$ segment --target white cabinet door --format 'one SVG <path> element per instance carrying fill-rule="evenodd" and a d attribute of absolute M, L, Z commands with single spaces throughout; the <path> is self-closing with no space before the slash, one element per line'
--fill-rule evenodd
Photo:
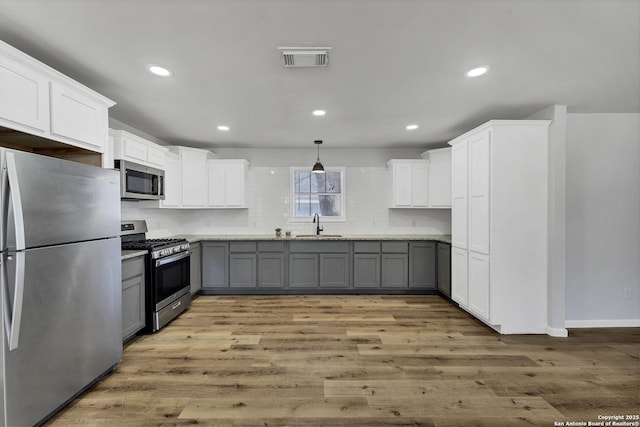
<path fill-rule="evenodd" d="M 413 207 L 427 207 L 429 199 L 428 189 L 429 169 L 429 161 L 426 161 L 418 163 L 412 165 L 411 180 L 411 201 Z"/>
<path fill-rule="evenodd" d="M 490 131 L 483 131 L 471 137 L 469 143 L 469 249 L 478 252 L 486 254 L 490 254 L 490 244 L 489 240 L 490 230 L 490 153 L 491 148 Z"/>
<path fill-rule="evenodd" d="M 470 251 L 469 252 L 469 261 L 468 303 L 469 310 L 486 321 L 490 321 L 490 256 Z"/>
<path fill-rule="evenodd" d="M 460 248 L 452 247 L 451 253 L 452 273 L 452 299 L 461 306 L 466 308 L 468 304 L 469 283 L 468 272 L 468 250 Z"/>
<path fill-rule="evenodd" d="M 181 160 L 182 196 L 182 207 L 206 207 L 208 202 L 208 181 L 207 156 L 204 150 L 193 151 L 189 150 L 184 150 L 180 152 Z"/>
<path fill-rule="evenodd" d="M 108 140 L 108 129 L 107 125 L 108 115 L 107 109 L 103 104 L 99 103 L 85 95 L 75 88 L 52 82 L 51 87 L 51 134 L 70 139 L 78 145 L 101 152 L 105 152 Z"/>
<path fill-rule="evenodd" d="M 128 137 L 122 137 L 123 153 L 126 158 L 141 161 L 146 163 L 147 157 L 147 146 L 142 142 L 132 138 Z"/>
<path fill-rule="evenodd" d="M 225 196 L 225 203 L 227 207 L 244 207 L 244 201 L 245 185 L 244 181 L 245 177 L 245 165 L 241 163 L 229 163 L 225 165 L 225 178 L 224 182 Z"/>
<path fill-rule="evenodd" d="M 429 151 L 429 170 L 428 185 L 429 207 L 440 208 L 450 208 L 452 205 L 452 157 L 450 148 Z"/>
<path fill-rule="evenodd" d="M 412 169 L 411 164 L 393 164 L 393 207 L 410 207 L 412 204 Z"/>
<path fill-rule="evenodd" d="M 36 72 L 10 59 L 0 55 L 0 119 L 7 120 L 12 124 L 22 125 L 40 131 L 49 131 L 49 90 L 48 79 Z"/>
<path fill-rule="evenodd" d="M 164 166 L 165 158 L 165 150 L 149 145 L 147 148 L 147 162 L 152 165 L 158 167 L 162 168 Z"/>
<path fill-rule="evenodd" d="M 165 155 L 165 164 L 164 168 L 165 172 L 165 199 L 160 202 L 162 207 L 170 208 L 179 207 L 182 199 L 181 188 L 180 156 L 176 153 L 168 152 Z"/>
<path fill-rule="evenodd" d="M 468 240 L 468 141 L 463 141 L 456 144 L 452 147 L 452 245 L 461 248 L 467 248 Z"/>
<path fill-rule="evenodd" d="M 208 164 L 208 178 L 209 182 L 208 189 L 208 200 L 209 206 L 216 207 L 225 207 L 225 166 L 223 163 L 210 161 Z"/>
<path fill-rule="evenodd" d="M 245 173 L 247 162 L 244 160 L 232 159 L 234 160 L 208 160 L 208 167 L 209 181 L 208 200 L 209 206 L 213 207 L 228 208 L 240 208 L 244 207 L 245 201 L 244 195 L 245 191 Z"/>

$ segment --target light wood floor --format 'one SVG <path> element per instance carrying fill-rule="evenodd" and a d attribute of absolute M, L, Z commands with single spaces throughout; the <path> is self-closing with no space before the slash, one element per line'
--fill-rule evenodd
<path fill-rule="evenodd" d="M 126 346 L 121 367 L 47 423 L 52 426 L 100 425 L 119 426 L 158 426 L 187 425 L 238 426 L 553 426 L 555 421 L 598 421 L 598 415 L 640 414 L 640 328 L 571 330 L 569 339 L 544 336 L 500 336 L 438 296 L 255 296 L 225 297 L 201 296 L 194 301 L 191 309 L 157 334 L 137 337 Z"/>

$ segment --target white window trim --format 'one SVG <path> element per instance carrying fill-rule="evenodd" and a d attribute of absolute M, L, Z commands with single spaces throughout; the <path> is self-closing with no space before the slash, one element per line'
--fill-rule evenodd
<path fill-rule="evenodd" d="M 341 203 L 342 209 L 341 216 L 335 216 L 331 217 L 327 216 L 322 216 L 320 221 L 333 223 L 342 222 L 346 222 L 346 167 L 325 167 L 325 171 L 334 172 L 341 172 Z M 303 217 L 299 216 L 295 217 L 295 201 L 294 178 L 294 171 L 310 171 L 309 166 L 302 166 L 300 167 L 290 167 L 290 181 L 289 185 L 290 195 L 290 200 L 289 221 L 292 223 L 305 223 L 311 221 L 314 217 L 310 216 Z"/>

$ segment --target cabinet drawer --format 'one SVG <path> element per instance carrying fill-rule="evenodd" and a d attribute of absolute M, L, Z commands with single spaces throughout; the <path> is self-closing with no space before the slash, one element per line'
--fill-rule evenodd
<path fill-rule="evenodd" d="M 256 252 L 257 248 L 257 242 L 253 241 L 249 242 L 230 242 L 229 245 L 229 251 L 232 252 Z"/>
<path fill-rule="evenodd" d="M 258 245 L 258 252 L 283 252 L 285 247 L 285 241 L 259 241 L 257 245 Z"/>
<path fill-rule="evenodd" d="M 132 277 L 138 276 L 144 273 L 144 256 L 133 258 L 122 261 L 122 281 L 126 280 Z"/>
<path fill-rule="evenodd" d="M 320 242 L 318 241 L 308 242 L 292 241 L 290 244 L 290 252 L 292 253 L 296 252 L 309 253 L 345 253 L 349 252 L 349 242 L 345 241 L 324 241 Z"/>
<path fill-rule="evenodd" d="M 356 241 L 354 244 L 354 253 L 379 253 L 381 246 L 381 242 Z"/>
<path fill-rule="evenodd" d="M 382 242 L 382 253 L 408 253 L 408 242 L 404 241 L 400 242 L 393 242 L 390 241 L 386 242 Z"/>

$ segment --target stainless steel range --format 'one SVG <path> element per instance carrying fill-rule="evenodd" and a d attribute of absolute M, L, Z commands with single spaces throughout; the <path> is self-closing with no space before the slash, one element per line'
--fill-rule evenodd
<path fill-rule="evenodd" d="M 157 331 L 187 309 L 191 304 L 190 281 L 190 252 L 188 242 L 184 239 L 146 239 L 147 226 L 145 221 L 122 221 L 121 226 L 122 250 L 147 250 L 146 261 L 146 332 L 153 332 Z"/>

